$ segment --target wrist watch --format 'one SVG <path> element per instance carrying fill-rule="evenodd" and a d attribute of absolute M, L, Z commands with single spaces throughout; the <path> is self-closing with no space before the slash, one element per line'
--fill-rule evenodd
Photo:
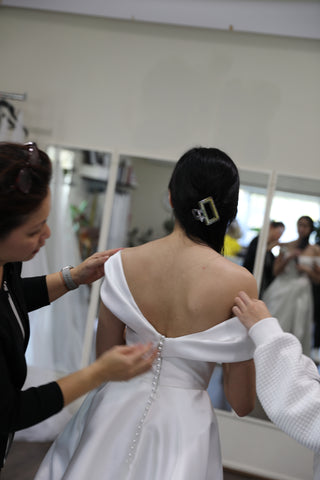
<path fill-rule="evenodd" d="M 74 281 L 72 278 L 70 270 L 75 267 L 68 265 L 64 267 L 61 270 L 64 282 L 68 290 L 73 290 L 78 288 L 79 287 Z"/>

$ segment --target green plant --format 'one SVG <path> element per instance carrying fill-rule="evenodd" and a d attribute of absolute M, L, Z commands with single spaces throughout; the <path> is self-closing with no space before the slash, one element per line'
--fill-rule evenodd
<path fill-rule="evenodd" d="M 81 226 L 89 226 L 89 221 L 85 213 L 85 211 L 89 203 L 85 200 L 81 201 L 81 202 L 79 206 L 73 205 L 70 206 L 70 209 L 73 227 L 75 231 L 75 232 L 79 232 Z"/>

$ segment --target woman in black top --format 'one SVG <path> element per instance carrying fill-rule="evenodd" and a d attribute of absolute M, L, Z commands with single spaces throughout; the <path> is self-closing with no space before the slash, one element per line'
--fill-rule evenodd
<path fill-rule="evenodd" d="M 5 143 L 0 143 L 0 347 L 0 470 L 8 453 L 15 431 L 29 427 L 60 411 L 63 407 L 107 380 L 121 380 L 130 378 L 145 371 L 151 367 L 154 356 L 150 345 L 130 347 L 118 347 L 104 354 L 89 366 L 56 381 L 38 387 L 21 390 L 26 378 L 27 371 L 25 353 L 29 338 L 29 327 L 28 312 L 46 305 L 81 284 L 88 284 L 102 277 L 104 273 L 104 263 L 116 250 L 107 251 L 94 254 L 78 266 L 44 276 L 28 278 L 21 278 L 22 262 L 34 257 L 50 235 L 50 230 L 46 222 L 50 211 L 50 195 L 49 184 L 51 176 L 51 163 L 47 155 L 32 142 L 25 145 Z"/>

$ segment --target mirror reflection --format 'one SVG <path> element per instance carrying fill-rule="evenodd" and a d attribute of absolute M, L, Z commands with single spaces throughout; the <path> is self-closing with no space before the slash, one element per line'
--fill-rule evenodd
<path fill-rule="evenodd" d="M 262 278 L 259 295 L 266 303 L 272 315 L 278 318 L 283 329 L 297 336 L 301 342 L 304 354 L 309 355 L 319 364 L 320 330 L 320 272 L 319 266 L 320 244 L 319 230 L 320 204 L 319 196 L 320 188 L 320 181 L 315 179 L 298 178 L 286 175 L 278 175 L 276 190 L 273 197 Z M 248 244 L 243 265 L 251 271 L 253 271 L 257 246 L 257 236 Z M 257 398 L 256 407 L 251 415 L 258 418 L 268 420 Z"/>
<path fill-rule="evenodd" d="M 278 247 L 274 249 L 275 259 L 273 267 L 273 282 L 263 294 L 262 298 L 266 303 L 272 315 L 277 317 L 282 327 L 286 331 L 294 334 L 301 342 L 304 354 L 310 356 L 319 364 L 320 330 L 319 306 L 320 256 L 320 239 L 319 235 L 320 201 L 319 197 L 320 187 L 320 180 L 306 179 L 290 176 L 278 175 L 277 188 L 273 200 L 271 212 L 271 217 L 283 221 L 285 228 Z"/>
<path fill-rule="evenodd" d="M 97 151 L 65 148 L 57 148 L 52 146 L 48 148 L 48 153 L 54 164 L 55 182 L 62 186 L 61 193 L 65 198 L 66 214 L 71 215 L 72 227 L 76 237 L 78 250 L 81 259 L 85 259 L 97 250 L 99 236 L 109 172 L 111 157 L 110 153 Z"/>
<path fill-rule="evenodd" d="M 134 246 L 162 237 L 171 232 L 173 225 L 171 210 L 168 199 L 168 183 L 174 166 L 174 162 L 121 155 L 119 161 L 118 176 L 114 198 L 108 241 L 108 248 Z"/>
<path fill-rule="evenodd" d="M 264 172 L 255 172 L 239 168 L 240 184 L 237 220 L 231 224 L 227 232 L 224 248 L 224 255 L 243 266 L 246 258 L 247 248 L 251 241 L 255 238 L 262 227 L 266 205 L 267 189 L 269 174 Z M 238 248 L 233 241 L 234 249 L 230 248 L 230 237 L 237 240 Z M 253 267 L 248 269 L 253 273 Z"/>

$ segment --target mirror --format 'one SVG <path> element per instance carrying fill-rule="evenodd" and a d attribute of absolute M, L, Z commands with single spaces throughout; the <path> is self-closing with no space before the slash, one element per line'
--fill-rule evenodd
<path fill-rule="evenodd" d="M 118 165 L 117 176 L 107 243 L 108 248 L 134 246 L 169 234 L 173 227 L 173 220 L 170 206 L 168 202 L 168 184 L 175 162 L 128 155 L 120 155 Z M 240 177 L 240 188 L 237 221 L 233 232 L 229 229 L 231 240 L 226 255 L 230 260 L 242 265 L 244 261 L 247 247 L 262 227 L 266 205 L 269 172 L 255 172 L 242 169 L 239 171 Z M 215 370 L 208 389 L 214 407 L 225 410 L 230 411 L 230 407 L 226 401 L 223 391 L 221 367 L 217 366 Z M 260 418 L 267 418 L 257 401 L 257 407 L 251 415 Z"/>
<path fill-rule="evenodd" d="M 125 155 L 120 155 L 116 187 L 114 196 L 107 248 L 135 246 L 163 236 L 170 232 L 173 227 L 171 209 L 168 199 L 168 184 L 175 162 Z"/>
<path fill-rule="evenodd" d="M 48 224 L 51 230 L 51 236 L 35 258 L 23 265 L 23 276 L 39 275 L 58 271 L 65 265 L 76 265 L 97 250 L 108 183 L 111 161 L 111 153 L 54 145 L 47 147 L 47 153 L 52 161 L 53 173 L 51 188 L 51 210 L 48 220 Z M 82 361 L 82 351 L 86 333 L 86 327 L 92 287 L 82 284 L 78 289 L 73 291 L 54 302 L 50 306 L 30 313 L 31 335 L 26 355 L 28 366 L 28 376 L 26 385 L 36 385 L 59 378 L 80 368 Z M 36 426 L 20 434 L 21 439 L 32 437 L 35 440 L 43 440 L 42 433 L 45 429 L 45 439 L 52 439 L 69 418 L 76 406 L 72 404 L 53 418 L 45 421 L 45 428 Z"/>
<path fill-rule="evenodd" d="M 134 246 L 163 236 L 169 233 L 173 226 L 171 208 L 168 202 L 168 184 L 175 162 L 127 155 L 120 155 L 108 239 L 108 248 L 120 246 Z M 240 169 L 240 186 L 239 203 L 236 227 L 232 233 L 229 229 L 229 234 L 233 236 L 227 255 L 230 260 L 242 265 L 248 245 L 262 227 L 266 202 L 269 173 L 263 172 L 256 172 Z M 226 401 L 223 391 L 221 367 L 217 366 L 215 370 L 208 389 L 214 407 L 225 410 L 230 411 L 230 407 Z M 266 418 L 259 405 L 251 415 L 260 418 Z"/>
<path fill-rule="evenodd" d="M 147 159 L 136 156 L 122 154 L 122 155 L 111 155 L 111 164 L 99 242 L 99 250 L 106 248 L 116 248 L 137 245 L 164 235 L 164 222 L 171 218 L 171 208 L 168 212 L 167 191 L 167 186 L 174 163 L 151 158 Z M 82 365 L 87 365 L 91 354 L 94 349 L 94 330 L 100 297 L 100 282 L 95 282 L 92 288 L 82 356 Z"/>
<path fill-rule="evenodd" d="M 99 228 L 104 201 L 110 158 L 110 153 L 92 151 L 60 146 L 48 146 L 47 152 L 52 161 L 53 169 L 51 188 L 51 210 L 48 221 L 51 231 L 51 236 L 34 260 L 24 265 L 26 274 L 32 274 L 37 264 L 42 263 L 43 267 L 42 271 L 51 272 L 60 270 L 64 265 L 77 264 L 96 250 L 99 236 Z M 80 367 L 82 344 L 90 294 L 90 287 L 82 285 L 79 289 L 53 303 L 48 310 L 49 319 L 45 322 L 39 320 L 39 326 L 35 317 L 37 312 L 32 314 L 31 338 L 27 353 L 28 363 L 32 365 L 40 365 L 51 370 L 65 373 L 71 372 Z M 42 347 L 38 345 L 37 339 L 41 333 Z M 36 349 L 33 342 L 37 342 Z"/>
<path fill-rule="evenodd" d="M 310 356 L 319 364 L 320 331 L 319 302 L 320 293 L 319 288 L 312 280 L 308 274 L 301 271 L 300 265 L 306 263 L 320 262 L 320 256 L 310 257 L 313 249 L 300 250 L 301 256 L 292 259 L 284 266 L 281 259 L 293 252 L 295 246 L 289 244 L 298 238 L 297 221 L 301 216 L 309 216 L 319 228 L 320 210 L 320 180 L 297 177 L 286 175 L 278 175 L 276 188 L 271 209 L 271 218 L 282 220 L 285 225 L 285 230 L 280 240 L 282 246 L 272 250 L 277 258 L 277 274 L 270 286 L 264 294 L 263 298 L 272 314 L 277 317 L 283 329 L 296 335 L 302 345 L 304 354 Z M 314 244 L 319 241 L 319 233 L 315 231 L 310 235 L 309 243 Z M 282 257 L 278 257 L 281 251 Z"/>

